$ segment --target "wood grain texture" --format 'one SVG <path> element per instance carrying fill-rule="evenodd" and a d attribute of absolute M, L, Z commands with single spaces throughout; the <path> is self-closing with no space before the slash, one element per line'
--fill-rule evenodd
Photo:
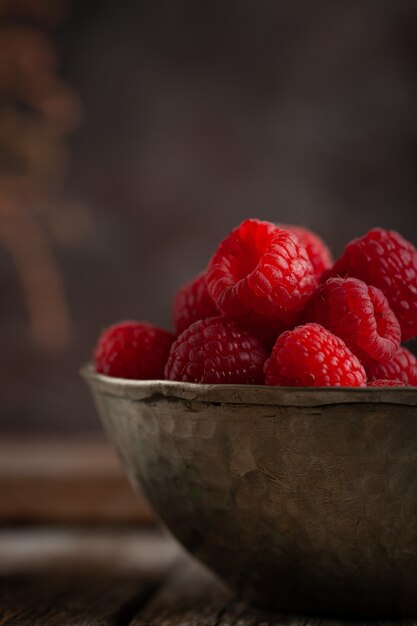
<path fill-rule="evenodd" d="M 336 619 L 327 619 L 311 616 L 276 613 L 252 607 L 236 598 L 219 580 L 198 564 L 188 560 L 181 563 L 170 577 L 145 606 L 141 608 L 128 626 L 356 626 L 377 626 L 379 622 L 364 622 Z M 400 624 L 404 626 L 415 626 L 417 622 L 404 621 L 402 622 L 385 622 L 385 626 Z"/>
<path fill-rule="evenodd" d="M 144 499 L 133 491 L 119 465 L 116 455 L 110 445 L 101 440 L 74 440 L 70 441 L 41 439 L 37 440 L 11 439 L 0 439 L 0 523 L 32 523 L 36 522 L 69 523 L 133 522 L 148 523 L 153 522 L 153 517 Z"/>
<path fill-rule="evenodd" d="M 118 626 L 125 623 L 124 616 L 128 615 L 128 611 L 138 608 L 152 593 L 159 581 L 146 579 L 138 575 L 126 576 L 103 575 L 89 576 L 69 575 L 64 572 L 58 574 L 30 576 L 16 575 L 1 581 L 0 601 L 2 606 L 0 610 L 0 626 L 23 626 L 30 625 L 57 626 L 71 625 L 84 626 Z"/>
<path fill-rule="evenodd" d="M 45 529 L 29 531 L 3 531 L 0 535 L 0 626 L 25 626 L 29 625 L 56 626 L 123 626 L 130 623 L 132 617 L 162 583 L 165 576 L 179 556 L 177 545 L 153 532 L 138 534 L 131 531 L 49 531 Z"/>
<path fill-rule="evenodd" d="M 0 531 L 0 626 L 378 626 L 381 622 L 352 621 L 275 613 L 251 607 L 238 599 L 213 575 L 180 551 L 176 543 L 151 530 L 145 531 L 97 529 L 38 529 L 12 529 Z M 409 620 L 401 622 L 384 622 L 385 626 L 417 626 L 417 621 Z"/>

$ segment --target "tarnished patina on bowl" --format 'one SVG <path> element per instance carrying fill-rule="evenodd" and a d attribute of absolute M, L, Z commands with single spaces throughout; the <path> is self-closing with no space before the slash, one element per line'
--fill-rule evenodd
<path fill-rule="evenodd" d="M 194 556 L 209 566 L 244 597 L 257 603 L 283 610 L 376 617 L 417 617 L 417 388 L 370 389 L 309 389 L 222 385 L 216 386 L 158 381 L 128 381 L 100 376 L 87 367 L 83 372 L 93 392 L 99 414 L 132 483 L 140 487 L 164 524 Z"/>

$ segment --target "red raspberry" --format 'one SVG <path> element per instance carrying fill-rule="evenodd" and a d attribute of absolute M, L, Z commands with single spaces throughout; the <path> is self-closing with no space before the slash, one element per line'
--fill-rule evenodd
<path fill-rule="evenodd" d="M 406 384 L 400 380 L 395 380 L 379 379 L 368 383 L 368 387 L 395 387 L 406 386 Z"/>
<path fill-rule="evenodd" d="M 214 316 L 219 314 L 217 307 L 208 293 L 205 278 L 205 274 L 200 274 L 193 280 L 184 285 L 177 293 L 173 302 L 173 321 L 177 336 L 181 333 L 194 322 L 205 318 Z"/>
<path fill-rule="evenodd" d="M 353 276 L 362 280 L 368 284 L 378 287 L 386 296 L 392 309 L 400 322 L 402 333 L 402 340 L 405 341 L 417 335 L 417 250 L 412 244 L 404 239 L 398 232 L 375 228 L 362 237 L 354 240 L 348 244 L 343 254 L 334 266 L 328 275 L 335 276 Z"/>
<path fill-rule="evenodd" d="M 273 349 L 272 355 L 266 362 L 264 368 L 266 385 L 316 387 L 329 386 L 364 387 L 366 383 L 366 373 L 358 358 L 351 352 L 342 340 L 320 325 L 315 323 L 309 323 L 282 334 L 278 339 Z"/>
<path fill-rule="evenodd" d="M 400 345 L 401 333 L 399 322 L 390 308 L 387 300 L 382 291 L 373 286 L 369 287 L 361 280 L 354 278 L 331 278 L 315 292 L 307 306 L 306 313 L 306 321 L 312 321 L 320 324 L 342 339 L 353 353 L 360 359 L 363 364 L 372 360 L 380 362 L 388 362 L 396 353 Z"/>
<path fill-rule="evenodd" d="M 223 313 L 229 315 L 243 315 L 247 313 L 255 313 L 262 320 L 280 320 L 289 325 L 296 323 L 303 306 L 316 287 L 316 279 L 313 268 L 306 251 L 295 236 L 271 223 L 257 220 L 249 219 L 236 228 L 231 233 L 220 245 L 209 263 L 206 279 L 209 293 Z"/>
<path fill-rule="evenodd" d="M 315 271 L 317 278 L 320 278 L 324 271 L 329 269 L 333 264 L 333 259 L 329 249 L 325 243 L 317 234 L 306 228 L 293 225 L 282 225 L 278 224 L 278 227 L 289 231 L 297 236 L 301 243 L 305 248 Z"/>
<path fill-rule="evenodd" d="M 130 379 L 154 379 L 159 380 L 164 378 L 164 368 L 174 336 L 165 330 L 144 322 L 126 321 L 111 326 L 104 330 L 97 343 L 93 357 L 96 371 L 109 376 Z"/>
<path fill-rule="evenodd" d="M 263 367 L 267 354 L 261 343 L 238 325 L 235 321 L 222 317 L 215 317 L 198 321 L 193 324 L 180 335 L 172 345 L 165 371 L 166 378 L 170 380 L 186 381 L 197 383 L 218 384 L 222 383 L 251 384 L 263 384 Z"/>
<path fill-rule="evenodd" d="M 417 358 L 408 350 L 405 347 L 401 346 L 393 358 L 387 363 L 381 364 L 373 363 L 366 366 L 368 377 L 368 379 L 372 382 L 379 379 L 396 380 L 403 381 L 406 385 L 417 386 Z"/>

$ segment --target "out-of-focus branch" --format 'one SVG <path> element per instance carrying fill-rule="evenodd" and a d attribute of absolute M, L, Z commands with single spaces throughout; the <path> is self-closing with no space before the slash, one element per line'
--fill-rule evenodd
<path fill-rule="evenodd" d="M 59 207 L 59 192 L 67 170 L 67 148 L 64 137 L 80 123 L 80 107 L 77 97 L 57 75 L 57 60 L 55 50 L 46 32 L 63 18 L 68 3 L 58 0 L 0 0 L 0 243 L 8 251 L 23 290 L 28 311 L 30 331 L 36 345 L 46 352 L 59 352 L 67 346 L 70 335 L 70 319 L 61 274 L 48 235 L 37 215 L 42 207 Z"/>
<path fill-rule="evenodd" d="M 58 352 L 65 348 L 69 340 L 70 332 L 70 321 L 60 272 L 51 250 L 47 237 L 36 221 L 30 214 L 0 195 L 0 242 L 6 249 L 12 258 L 17 275 L 22 285 L 29 316 L 31 334 L 36 344 L 41 348 L 49 352 Z"/>

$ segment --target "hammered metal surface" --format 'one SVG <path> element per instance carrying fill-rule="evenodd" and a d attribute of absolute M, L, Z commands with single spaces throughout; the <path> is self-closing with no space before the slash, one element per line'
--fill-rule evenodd
<path fill-rule="evenodd" d="M 284 610 L 376 617 L 417 617 L 417 390 L 303 390 L 220 386 L 214 390 L 204 386 L 175 383 L 130 383 L 98 376 L 86 371 L 102 421 L 131 482 L 142 489 L 161 520 L 185 547 L 245 597 L 257 603 Z"/>

